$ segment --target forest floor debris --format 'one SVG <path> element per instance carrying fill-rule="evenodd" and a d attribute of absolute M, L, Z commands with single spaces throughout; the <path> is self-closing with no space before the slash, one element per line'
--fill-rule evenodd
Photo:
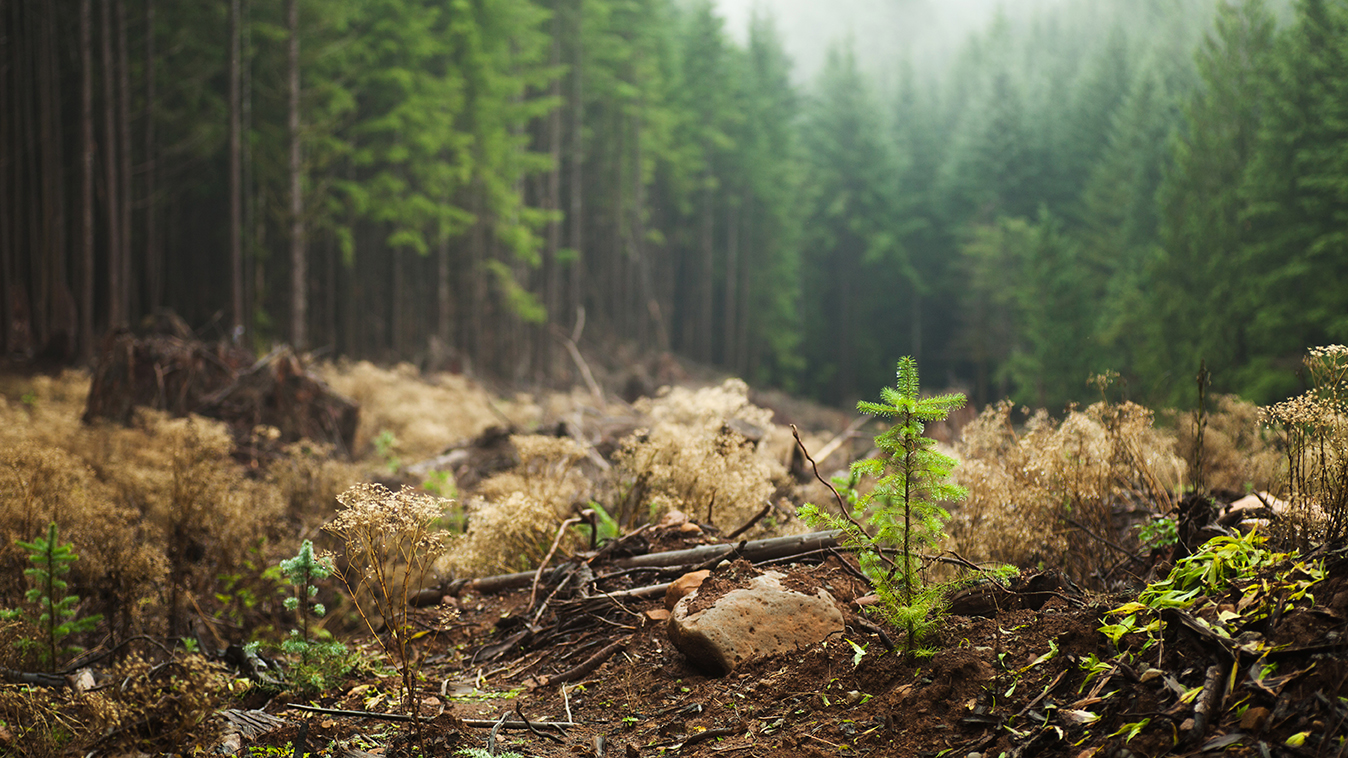
<path fill-rule="evenodd" d="M 1175 548 L 1143 549 L 1133 540 L 1117 560 L 1133 589 L 1084 590 L 1054 567 L 963 587 L 953 596 L 929 660 L 904 656 L 898 630 L 876 624 L 864 611 L 870 591 L 852 558 L 823 536 L 731 535 L 754 514 L 719 506 L 715 482 L 678 479 L 679 461 L 645 469 L 647 492 L 691 508 L 611 533 L 609 542 L 577 540 L 537 569 L 499 576 L 449 576 L 417 592 L 410 617 L 412 648 L 420 667 L 421 744 L 408 723 L 398 675 L 383 659 L 379 644 L 350 625 L 350 608 L 324 590 L 334 609 L 328 627 L 351 642 L 355 668 L 314 692 L 299 693 L 277 685 L 295 663 L 272 651 L 248 652 L 241 643 L 285 628 L 277 586 L 238 579 L 184 595 L 182 606 L 196 632 L 171 636 L 153 627 L 52 681 L 22 680 L 29 671 L 6 669 L 0 687 L 0 755 L 61 755 L 75 747 L 93 756 L 203 748 L 240 756 L 505 755 L 536 756 L 902 755 L 1119 757 L 1217 753 L 1253 756 L 1340 756 L 1348 718 L 1348 551 L 1279 556 L 1234 529 L 1278 519 L 1277 504 L 1189 497 L 1176 504 Z M 591 397 L 550 417 L 556 398 L 519 396 L 478 413 L 423 437 L 395 425 L 432 464 L 422 469 L 374 456 L 374 472 L 416 484 L 443 470 L 470 496 L 495 477 L 514 476 L 567 517 L 586 518 L 573 501 L 588 493 L 609 506 L 622 500 L 615 490 L 571 490 L 575 471 L 588 478 L 622 463 L 623 443 L 655 414 L 682 426 L 678 439 L 723 453 L 726 423 L 687 410 L 709 398 L 748 429 L 757 412 L 736 405 L 744 390 L 713 384 L 701 398 L 671 392 L 653 415 L 650 400 L 585 411 Z M 778 570 L 787 588 L 828 591 L 839 603 L 844 629 L 816 645 L 745 661 L 726 676 L 713 676 L 691 665 L 669 640 L 666 595 L 669 585 L 690 572 L 707 571 L 702 591 L 711 596 L 743 586 L 750 574 Z M 10 446 L 28 424 L 48 446 L 56 444 L 56 411 L 75 417 L 77 380 L 64 376 L 3 405 Z M 330 501 L 331 488 L 310 464 L 285 491 L 293 512 L 305 496 Z M 1205 542 L 1237 569 L 1219 581 L 1197 580 Z M 575 457 L 565 470 L 528 460 L 564 443 Z M 805 438 L 818 451 L 847 428 L 844 421 Z M 411 392 L 447 393 L 450 383 L 417 378 Z M 35 713 L 53 739 L 40 743 L 27 733 Z M 94 467 L 76 482 L 100 497 L 117 498 L 93 484 Z M 314 517 L 292 514 L 298 531 L 317 536 Z M 273 558 L 262 541 L 251 556 L 259 571 Z M 790 452 L 764 453 L 785 477 Z M 99 449 L 98 429 L 80 431 L 85 449 Z M 761 446 L 782 430 L 769 423 L 762 426 Z M 590 507 L 589 528 L 597 535 L 600 516 Z M 481 390 L 466 384 L 462 408 Z M 558 534 L 555 524 L 539 534 L 548 543 Z M 1138 517 L 1124 512 L 1123 530 Z"/>

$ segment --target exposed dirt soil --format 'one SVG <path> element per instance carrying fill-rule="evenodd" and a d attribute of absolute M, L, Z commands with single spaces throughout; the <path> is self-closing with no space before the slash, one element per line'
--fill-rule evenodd
<path fill-rule="evenodd" d="M 445 598 L 460 614 L 447 624 L 438 608 L 420 611 L 418 623 L 429 632 L 416 643 L 423 661 L 424 750 L 436 756 L 489 745 L 492 724 L 498 720 L 571 723 L 562 730 L 500 729 L 490 747 L 529 756 L 756 755 L 791 756 L 1156 756 L 1224 752 L 1231 755 L 1343 756 L 1342 737 L 1348 733 L 1348 558 L 1330 555 L 1324 580 L 1313 585 L 1314 605 L 1277 598 L 1276 570 L 1241 584 L 1211 604 L 1213 618 L 1241 596 L 1270 592 L 1274 613 L 1232 641 L 1221 641 L 1199 621 L 1207 611 L 1167 616 L 1160 642 L 1143 651 L 1144 634 L 1126 635 L 1117 649 L 1099 628 L 1128 597 L 1083 595 L 1072 588 L 1027 594 L 1025 580 L 991 596 L 1014 609 L 991 611 L 988 617 L 951 615 L 939 626 L 934 657 L 919 660 L 887 649 L 873 623 L 858 615 L 853 601 L 867 590 L 847 558 L 836 553 L 787 566 L 792 586 L 828 588 L 850 611 L 846 633 L 810 649 L 750 662 L 725 677 L 711 677 L 690 667 L 666 636 L 663 596 L 606 601 L 554 600 L 531 631 L 525 620 L 529 588 L 496 595 Z M 412 726 L 363 718 L 292 710 L 286 696 L 247 704 L 283 717 L 288 725 L 243 742 L 243 749 L 292 749 L 301 738 L 313 754 L 416 755 Z M 335 709 L 399 711 L 397 677 L 366 675 L 314 699 L 311 704 Z M 614 642 L 623 644 L 602 666 L 579 681 L 541 686 Z M 735 584 L 735 574 L 754 574 L 744 561 L 718 566 L 704 588 Z M 657 572 L 632 572 L 599 588 L 607 593 L 651 583 Z M 1226 677 L 1210 698 L 1200 689 L 1213 670 Z M 1240 649 L 1258 633 L 1271 646 L 1257 653 Z M 1195 729 L 1196 712 L 1204 708 L 1211 714 Z M 890 629 L 885 636 L 902 647 L 902 636 Z"/>

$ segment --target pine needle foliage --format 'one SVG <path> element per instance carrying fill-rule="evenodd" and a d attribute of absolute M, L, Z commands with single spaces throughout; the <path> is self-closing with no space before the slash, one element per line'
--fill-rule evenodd
<path fill-rule="evenodd" d="M 50 671 L 57 671 L 62 656 L 76 649 L 65 645 L 65 640 L 72 635 L 93 630 L 102 617 L 96 614 L 82 617 L 78 615 L 79 596 L 67 594 L 68 584 L 62 577 L 70 571 L 71 566 L 78 558 L 71 544 L 60 542 L 57 523 L 51 522 L 45 537 L 39 536 L 31 542 L 17 541 L 18 546 L 27 551 L 34 566 L 23 572 L 34 585 L 26 592 L 26 600 L 36 608 L 37 616 L 28 620 L 40 631 L 40 640 L 28 642 L 38 649 L 39 656 Z"/>
<path fill-rule="evenodd" d="M 925 654 L 932 652 L 917 646 L 931 629 L 944 601 L 940 585 L 927 586 L 921 575 L 921 550 L 938 550 L 949 514 L 939 503 L 958 501 L 966 496 L 966 490 L 948 481 L 957 461 L 933 449 L 936 441 L 924 435 L 925 424 L 942 420 L 965 403 L 965 395 L 954 393 L 921 399 L 917 363 L 907 356 L 898 362 L 896 386 L 881 389 L 882 403 L 862 401 L 858 405 L 859 412 L 893 419 L 893 425 L 874 439 L 883 456 L 854 462 L 851 471 L 853 483 L 866 476 L 877 480 L 871 491 L 852 500 L 852 513 L 841 517 L 825 513 L 813 505 L 802 506 L 801 515 L 807 522 L 841 530 L 880 599 L 880 612 L 892 623 L 906 631 L 908 653 Z M 898 550 L 897 559 L 887 558 L 885 550 Z"/>

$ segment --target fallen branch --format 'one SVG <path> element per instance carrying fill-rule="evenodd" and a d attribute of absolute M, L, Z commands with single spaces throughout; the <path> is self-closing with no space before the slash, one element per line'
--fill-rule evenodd
<path fill-rule="evenodd" d="M 1225 694 L 1226 666 L 1212 665 L 1207 670 L 1202 692 L 1194 709 L 1193 726 L 1190 738 L 1196 741 L 1202 738 L 1206 731 L 1210 718 L 1220 714 Z"/>
<path fill-rule="evenodd" d="M 580 664 L 571 669 L 556 675 L 543 677 L 538 680 L 538 686 L 545 687 L 566 682 L 574 681 L 585 677 L 597 669 L 615 653 L 626 647 L 627 641 L 619 641 L 611 644 L 602 649 Z"/>
<path fill-rule="evenodd" d="M 738 551 L 741 556 L 752 562 L 784 557 L 838 545 L 838 531 L 831 530 L 746 542 Z M 686 564 L 699 564 L 716 557 L 724 557 L 737 549 L 737 545 L 727 544 L 701 546 L 684 550 L 655 553 L 618 559 L 613 561 L 613 565 L 623 568 L 650 567 L 668 567 Z"/>
<path fill-rule="evenodd" d="M 287 708 L 328 715 L 358 718 L 366 718 L 394 722 L 413 722 L 410 715 L 326 708 L 288 703 Z M 511 729 L 530 729 L 539 727 L 559 729 L 578 726 L 578 723 L 570 722 L 540 721 L 529 722 L 517 721 L 503 721 L 479 719 L 458 719 L 463 725 L 476 728 L 490 728 L 500 724 L 500 728 Z"/>
<path fill-rule="evenodd" d="M 539 583 L 544 570 L 554 555 L 566 531 L 569 527 L 582 521 L 581 517 L 572 517 L 563 521 L 559 527 L 555 538 L 548 552 L 540 563 L 533 577 L 528 607 L 530 610 L 534 607 Z"/>
<path fill-rule="evenodd" d="M 744 524 L 729 534 L 726 539 L 734 540 L 751 528 L 767 515 L 772 510 L 772 503 L 766 503 L 762 509 L 757 514 Z"/>
<path fill-rule="evenodd" d="M 866 529 L 853 517 L 837 489 L 819 473 L 817 464 L 807 450 L 799 434 L 797 427 L 793 423 L 791 427 L 793 436 L 805 459 L 810 462 L 815 478 L 829 488 L 834 495 L 837 502 L 839 511 L 857 530 L 860 535 L 867 535 Z M 896 564 L 881 551 L 875 552 L 881 560 L 893 570 Z"/>

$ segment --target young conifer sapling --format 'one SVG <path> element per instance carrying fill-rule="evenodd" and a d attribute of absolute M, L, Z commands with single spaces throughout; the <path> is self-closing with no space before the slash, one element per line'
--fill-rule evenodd
<path fill-rule="evenodd" d="M 935 441 L 924 435 L 925 424 L 945 419 L 949 412 L 963 406 L 966 397 L 958 393 L 921 398 L 916 360 L 908 356 L 898 361 L 896 386 L 881 389 L 882 402 L 859 402 L 859 412 L 893 419 L 893 425 L 874 439 L 883 456 L 854 462 L 850 473 L 853 483 L 866 476 L 875 480 L 873 489 L 861 496 L 850 498 L 852 513 L 840 516 L 824 512 L 811 503 L 802 507 L 801 515 L 809 524 L 840 530 L 880 599 L 879 611 L 893 624 L 907 631 L 907 651 L 918 655 L 932 652 L 917 646 L 935 624 L 934 616 L 945 602 L 941 586 L 926 586 L 921 575 L 921 550 L 938 550 L 949 515 L 939 503 L 962 500 L 968 492 L 948 480 L 957 461 L 933 449 Z M 897 559 L 888 558 L 885 551 L 897 551 Z"/>
<path fill-rule="evenodd" d="M 62 578 L 78 558 L 71 543 L 60 543 L 57 524 L 51 522 L 46 537 L 39 536 L 31 542 L 16 541 L 17 545 L 27 551 L 34 566 L 23 572 L 34 584 L 25 594 L 27 601 L 36 607 L 38 616 L 27 619 L 36 626 L 42 636 L 40 641 L 19 641 L 38 648 L 39 656 L 52 672 L 58 670 L 61 656 L 75 649 L 62 644 L 69 636 L 94 629 L 103 616 L 97 614 L 83 617 L 78 617 L 79 596 L 66 593 L 69 584 Z M 24 616 L 21 612 L 11 611 L 4 614 L 9 617 Z"/>

